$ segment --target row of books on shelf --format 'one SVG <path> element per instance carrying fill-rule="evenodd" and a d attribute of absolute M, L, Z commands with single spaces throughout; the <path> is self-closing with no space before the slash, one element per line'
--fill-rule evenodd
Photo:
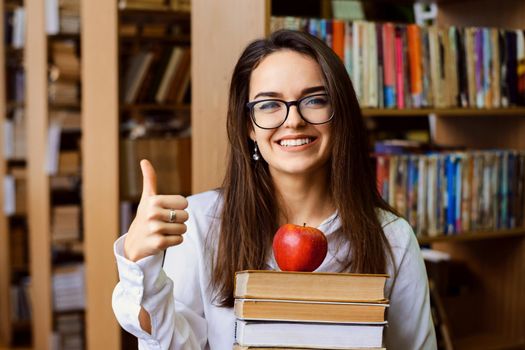
<path fill-rule="evenodd" d="M 13 48 L 19 49 L 24 47 L 25 41 L 25 16 L 25 8 L 21 6 L 17 6 L 11 9 L 8 8 L 4 13 L 5 24 L 4 25 L 4 36 L 5 34 L 4 42 L 9 45 Z"/>
<path fill-rule="evenodd" d="M 76 34 L 80 33 L 80 0 L 45 0 L 46 20 L 46 31 L 48 35 L 53 35 L 61 33 L 70 34 Z"/>
<path fill-rule="evenodd" d="M 26 173 L 26 169 L 22 167 L 13 167 L 4 177 L 2 186 L 4 191 L 4 214 L 8 216 L 19 215 L 25 215 L 27 212 L 27 192 Z"/>
<path fill-rule="evenodd" d="M 82 239 L 81 231 L 82 233 L 81 224 L 81 207 L 78 205 L 72 204 L 70 205 L 57 205 L 52 207 L 52 218 L 51 239 L 53 243 L 69 242 L 74 241 L 78 241 Z"/>
<path fill-rule="evenodd" d="M 6 92 L 6 99 L 11 103 L 22 104 L 25 100 L 25 72 L 23 68 L 19 62 L 12 60 L 8 60 L 9 66 L 6 70 L 6 85 L 7 89 Z"/>
<path fill-rule="evenodd" d="M 80 114 L 78 111 L 59 111 L 55 113 L 50 113 L 50 121 L 48 129 L 48 139 L 46 153 L 46 170 L 49 175 L 76 175 L 80 174 L 81 169 Z M 65 148 L 64 144 L 67 144 L 68 148 Z"/>
<path fill-rule="evenodd" d="M 129 199 L 140 198 L 142 190 L 142 177 L 139 165 L 140 159 L 147 159 L 151 161 L 156 170 L 160 193 L 173 194 L 187 194 L 191 193 L 191 144 L 191 139 L 188 137 L 148 137 L 146 138 L 132 139 L 128 138 L 121 140 L 120 148 L 121 166 L 121 173 L 124 174 L 120 182 L 120 187 L 121 197 Z"/>
<path fill-rule="evenodd" d="M 24 113 L 24 109 L 16 107 L 10 115 L 10 118 L 5 118 L 3 121 L 4 133 L 3 138 L 3 156 L 7 159 L 25 159 L 27 154 L 26 145 L 26 133 Z"/>
<path fill-rule="evenodd" d="M 27 271 L 29 262 L 28 241 L 28 233 L 26 228 L 22 225 L 12 225 L 9 229 L 9 259 L 12 272 L 13 271 L 23 273 Z"/>
<path fill-rule="evenodd" d="M 180 104 L 187 100 L 190 84 L 190 75 L 191 51 L 189 47 L 172 46 L 165 48 L 160 47 L 149 50 L 142 50 L 130 56 L 124 75 L 123 81 L 121 101 L 128 104 L 139 102 L 162 103 L 169 103 Z"/>
<path fill-rule="evenodd" d="M 525 153 L 512 150 L 490 150 L 483 151 L 448 152 L 427 154 L 375 154 L 378 189 L 384 199 L 402 215 L 406 217 L 418 236 L 450 235 L 476 231 L 511 229 L 525 225 Z"/>
<path fill-rule="evenodd" d="M 51 62 L 49 70 L 49 84 L 48 93 L 50 102 L 56 104 L 65 104 L 74 105 L 80 103 L 80 85 L 81 67 L 77 41 L 71 40 L 61 40 L 59 41 L 53 41 L 50 46 L 51 54 Z"/>
<path fill-rule="evenodd" d="M 51 350 L 81 350 L 85 349 L 85 341 L 84 336 L 85 324 L 84 315 L 81 313 L 73 313 L 69 314 L 55 315 L 55 330 L 53 333 L 51 345 Z"/>
<path fill-rule="evenodd" d="M 10 286 L 10 294 L 11 316 L 13 322 L 21 322 L 30 320 L 32 314 L 31 310 L 30 287 L 31 281 L 30 277 L 25 277 L 20 279 L 18 283 Z"/>
<path fill-rule="evenodd" d="M 384 296 L 384 288 L 387 276 L 337 273 L 310 273 L 251 270 L 236 273 L 234 314 L 236 318 L 234 349 L 257 349 L 272 348 L 287 349 L 291 348 L 314 349 L 354 349 L 358 348 L 381 349 L 383 345 L 383 330 L 387 323 L 385 316 L 388 303 Z"/>
<path fill-rule="evenodd" d="M 53 302 L 53 309 L 58 312 L 71 311 L 79 311 L 84 310 L 86 305 L 85 288 L 85 268 L 83 263 L 76 263 L 78 264 L 63 265 L 54 268 L 52 278 Z"/>
<path fill-rule="evenodd" d="M 426 26 L 360 21 L 288 17 L 273 17 L 271 21 L 271 31 L 283 28 L 306 31 L 320 38 L 331 47 L 344 63 L 351 78 L 361 106 L 373 108 L 412 108 L 427 107 L 444 108 L 451 107 L 494 108 L 518 105 L 525 105 L 525 52 L 522 48 L 525 44 L 525 36 L 523 30 L 508 30 L 492 28 L 470 27 L 462 28 L 458 27 L 440 28 L 436 26 Z"/>
<path fill-rule="evenodd" d="M 119 0 L 118 5 L 120 9 L 127 9 L 150 10 L 172 10 L 185 12 L 189 12 L 191 9 L 191 0 Z"/>

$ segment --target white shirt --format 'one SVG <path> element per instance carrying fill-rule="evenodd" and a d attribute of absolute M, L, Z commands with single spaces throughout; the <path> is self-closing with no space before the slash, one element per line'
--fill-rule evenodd
<path fill-rule="evenodd" d="M 232 308 L 214 306 L 212 291 L 210 287 L 210 254 L 205 248 L 205 241 L 210 228 L 218 228 L 217 206 L 220 200 L 217 191 L 210 191 L 189 197 L 187 229 L 183 244 L 167 249 L 164 266 L 162 267 L 163 253 L 144 258 L 134 263 L 125 258 L 123 249 L 125 236 L 118 239 L 114 246 L 120 280 L 113 292 L 113 310 L 121 326 L 139 339 L 139 349 L 159 349 L 194 350 L 199 349 L 222 350 L 233 349 L 235 316 Z M 384 340 L 388 350 L 437 349 L 430 309 L 427 276 L 417 240 L 409 224 L 403 219 L 382 211 L 380 215 L 383 228 L 392 248 L 397 272 L 389 262 L 387 271 L 390 276 L 385 287 L 385 295 L 390 301 L 390 306 L 387 310 L 388 325 L 385 329 Z M 328 252 L 323 264 L 315 271 L 338 272 L 347 249 L 338 249 L 338 241 L 333 233 L 340 225 L 340 218 L 335 213 L 318 227 L 328 238 Z M 152 331 L 151 335 L 141 329 L 138 315 L 142 305 L 151 317 Z M 273 256 L 268 261 L 268 269 L 278 269 Z"/>

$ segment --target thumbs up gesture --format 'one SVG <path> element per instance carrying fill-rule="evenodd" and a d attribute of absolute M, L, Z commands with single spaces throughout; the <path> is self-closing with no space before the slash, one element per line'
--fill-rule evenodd
<path fill-rule="evenodd" d="M 183 235 L 186 231 L 186 225 L 184 224 L 188 218 L 188 214 L 185 210 L 188 205 L 187 199 L 179 195 L 158 195 L 156 173 L 151 163 L 147 160 L 142 160 L 140 164 L 143 177 L 143 190 L 136 216 L 131 224 L 124 243 L 124 252 L 127 258 L 132 261 L 137 261 L 143 258 L 151 255 L 155 255 L 169 247 L 182 243 L 183 239 Z"/>

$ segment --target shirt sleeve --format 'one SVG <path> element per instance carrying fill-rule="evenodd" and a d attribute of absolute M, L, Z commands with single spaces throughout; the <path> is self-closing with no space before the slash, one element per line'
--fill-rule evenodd
<path fill-rule="evenodd" d="M 112 304 L 115 315 L 122 328 L 138 338 L 139 349 L 156 349 L 189 350 L 204 349 L 207 342 L 207 330 L 206 321 L 203 314 L 203 305 L 198 286 L 198 260 L 194 242 L 187 235 L 191 232 L 188 224 L 188 232 L 184 236 L 184 242 L 178 246 L 169 248 L 166 252 L 164 267 L 162 265 L 163 253 L 141 259 L 135 263 L 124 257 L 124 245 L 125 235 L 119 238 L 114 245 L 114 252 L 116 257 L 119 276 L 119 281 L 114 290 Z M 149 314 L 151 319 L 152 333 L 149 334 L 140 328 L 139 313 L 142 306 Z M 182 295 L 181 300 L 175 300 L 175 295 Z"/>
<path fill-rule="evenodd" d="M 394 276 L 388 297 L 391 301 L 387 313 L 388 323 L 385 334 L 386 349 L 424 350 L 432 350 L 437 348 L 435 331 L 431 315 L 428 282 L 425 266 L 420 252 L 419 245 L 411 227 L 404 219 L 397 219 L 385 228 L 385 232 L 390 240 L 395 262 L 396 270 L 390 271 L 390 277 Z"/>

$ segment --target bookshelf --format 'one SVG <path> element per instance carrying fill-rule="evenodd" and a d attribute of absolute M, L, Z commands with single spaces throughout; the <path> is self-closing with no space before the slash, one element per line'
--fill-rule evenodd
<path fill-rule="evenodd" d="M 82 161 L 80 144 L 82 135 L 80 124 L 80 70 L 79 1 L 64 1 L 54 7 L 52 2 L 32 2 L 27 5 L 27 51 L 25 65 L 27 69 L 27 113 L 31 118 L 31 123 L 28 127 L 28 146 L 31 151 L 28 156 L 28 188 L 31 198 L 29 205 L 30 253 L 32 278 L 33 332 L 33 348 L 46 349 L 57 347 L 84 347 L 85 337 L 83 333 L 85 313 L 85 296 L 83 269 L 83 248 L 81 226 L 82 206 L 80 192 L 82 181 L 80 174 Z M 66 323 L 76 329 L 71 332 L 64 331 Z M 64 286 L 72 287 L 71 292 L 65 292 Z M 65 300 L 72 301 L 68 305 Z"/>
<path fill-rule="evenodd" d="M 524 346 L 525 315 L 520 311 L 525 309 L 525 236 L 523 227 L 512 230 L 472 233 L 421 239 L 420 243 L 450 253 L 452 258 L 464 262 L 469 272 L 469 279 L 475 282 L 467 294 L 445 297 L 444 304 L 450 319 L 454 345 L 459 349 L 520 348 Z M 212 0 L 195 0 L 193 4 L 192 39 L 194 56 L 192 121 L 193 129 L 193 191 L 198 192 L 220 186 L 225 164 L 220 162 L 226 155 L 226 135 L 224 131 L 226 114 L 229 79 L 235 62 L 245 45 L 269 32 L 270 17 L 272 13 L 272 0 L 263 0 L 246 2 L 238 0 L 225 0 L 218 7 Z M 408 124 L 420 119 L 432 120 L 435 126 L 433 137 L 437 143 L 449 146 L 464 146 L 475 149 L 506 148 L 525 150 L 525 108 L 521 107 L 491 109 L 465 108 L 380 109 L 364 108 L 362 113 L 369 120 L 402 118 Z M 525 28 L 525 3 L 519 0 L 447 1 L 439 1 L 437 26 L 481 26 L 514 29 Z M 317 16 L 328 13 L 327 6 L 328 1 L 317 1 Z M 411 4 L 415 1 L 384 0 L 373 3 Z M 209 51 L 214 52 L 214 61 L 209 60 Z M 289 4 L 298 4 L 290 0 Z"/>
<path fill-rule="evenodd" d="M 25 24 L 24 17 L 25 11 L 23 1 L 0 1 L 0 12 L 2 16 L 0 26 L 0 36 L 2 40 L 0 52 L 0 109 L 0 151 L 2 159 L 0 163 L 0 257 L 0 307 L 3 311 L 0 317 L 0 345 L 6 346 L 17 345 L 28 345 L 31 340 L 31 315 L 28 297 L 28 287 L 29 279 L 27 195 L 26 144 L 24 108 L 25 104 L 24 87 L 24 32 Z"/>
<path fill-rule="evenodd" d="M 133 209 L 137 202 L 136 187 L 124 188 L 130 183 L 128 177 L 141 180 L 140 173 L 123 170 L 123 145 L 136 143 L 127 136 L 138 126 L 149 120 L 155 121 L 145 131 L 151 131 L 152 139 L 165 140 L 166 131 L 177 140 L 181 130 L 189 125 L 191 109 L 188 96 L 174 100 L 167 99 L 160 102 L 153 96 L 139 92 L 123 102 L 123 97 L 130 88 L 127 83 L 127 76 L 136 79 L 130 71 L 130 61 L 141 61 L 140 54 L 154 52 L 153 64 L 146 70 L 145 79 L 136 85 L 150 86 L 153 93 L 159 88 L 152 80 L 147 80 L 148 73 L 163 65 L 159 56 L 167 56 L 170 48 L 190 48 L 190 16 L 188 10 L 175 10 L 167 5 L 161 9 L 133 9 L 121 5 L 127 1 L 119 1 L 91 0 L 82 2 L 82 77 L 82 113 L 87 117 L 82 119 L 83 139 L 83 171 L 84 227 L 87 294 L 87 302 L 90 306 L 86 313 L 87 344 L 89 349 L 115 349 L 136 347 L 136 340 L 120 329 L 115 319 L 111 306 L 111 296 L 118 279 L 112 247 L 114 242 L 132 217 Z M 190 192 L 188 182 L 190 171 L 188 164 L 183 173 L 186 180 L 186 195 Z M 149 136 L 136 139 L 137 143 L 148 142 Z M 189 139 L 185 136 L 185 150 L 190 145 Z M 187 153 L 184 161 L 189 164 L 191 154 Z M 179 1 L 165 1 L 175 6 Z M 133 169 L 138 171 L 138 160 L 135 165 Z"/>

